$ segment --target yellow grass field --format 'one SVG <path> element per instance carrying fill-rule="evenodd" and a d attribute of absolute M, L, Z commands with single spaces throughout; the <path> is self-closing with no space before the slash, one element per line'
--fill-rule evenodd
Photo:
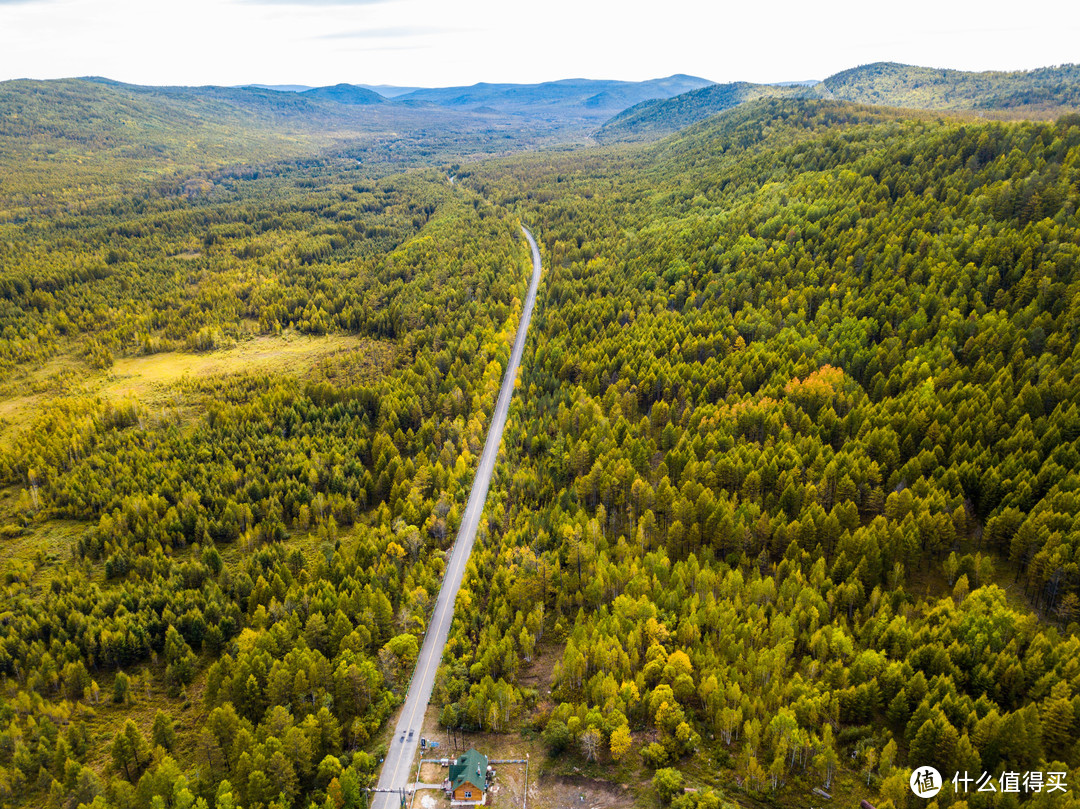
<path fill-rule="evenodd" d="M 40 408 L 52 399 L 62 396 L 95 395 L 111 400 L 134 399 L 146 406 L 183 405 L 185 383 L 202 379 L 234 375 L 267 374 L 305 378 L 317 370 L 331 381 L 340 373 L 350 382 L 373 379 L 392 364 L 394 351 L 391 344 L 350 335 L 309 336 L 288 333 L 256 336 L 229 347 L 202 353 L 168 352 L 117 359 L 112 368 L 104 371 L 94 371 L 72 356 L 58 357 L 0 389 L 0 448 L 16 438 L 22 428 L 33 422 Z"/>
<path fill-rule="evenodd" d="M 168 352 L 146 356 L 118 359 L 99 391 L 109 399 L 135 398 L 141 401 L 170 390 L 178 382 L 187 378 L 193 379 L 234 374 L 260 373 L 302 376 L 319 361 L 335 355 L 366 349 L 375 349 L 379 344 L 373 341 L 346 335 L 337 335 L 317 337 L 287 334 L 279 336 L 259 336 L 229 348 L 203 353 Z"/>

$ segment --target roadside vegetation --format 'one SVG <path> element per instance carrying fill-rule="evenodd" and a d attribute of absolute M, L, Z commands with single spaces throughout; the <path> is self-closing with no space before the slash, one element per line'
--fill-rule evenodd
<path fill-rule="evenodd" d="M 0 527 L 12 553 L 6 558 L 0 656 L 4 693 L 0 789 L 4 803 L 130 807 L 210 805 L 250 807 L 314 802 L 356 806 L 377 771 L 380 728 L 400 698 L 423 633 L 510 347 L 530 266 L 514 220 L 434 174 L 375 181 L 325 174 L 318 182 L 286 173 L 271 180 L 236 177 L 227 202 L 210 198 L 143 200 L 6 231 L 4 359 L 10 395 L 57 362 L 68 372 L 45 376 L 37 401 L 8 429 L 0 458 Z M 286 346 L 328 334 L 340 350 L 276 359 Z M 271 358 L 258 360 L 269 340 Z"/>

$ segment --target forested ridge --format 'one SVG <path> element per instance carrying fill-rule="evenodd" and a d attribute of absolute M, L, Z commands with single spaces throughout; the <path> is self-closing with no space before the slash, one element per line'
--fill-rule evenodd
<path fill-rule="evenodd" d="M 492 514 L 494 542 L 479 557 L 444 680 L 447 722 L 496 728 L 491 681 L 512 687 L 535 639 L 525 623 L 541 601 L 562 650 L 550 695 L 527 717 L 552 749 L 608 762 L 637 752 L 664 796 L 672 796 L 670 767 L 687 771 L 698 784 L 780 801 L 817 785 L 853 797 L 879 795 L 882 805 L 909 805 L 908 767 L 933 761 L 943 773 L 1060 770 L 1077 777 L 1077 508 L 1076 318 L 1080 121 L 1011 125 L 899 119 L 888 113 L 826 103 L 769 101 L 738 110 L 650 149 L 582 160 L 522 160 L 480 168 L 466 181 L 498 203 L 515 207 L 538 229 L 551 261 L 522 378 L 530 402 L 508 426 L 504 496 Z M 950 795 L 951 784 L 936 805 L 1071 805 L 1072 795 Z M 678 805 L 715 805 L 707 790 L 676 799 Z"/>
<path fill-rule="evenodd" d="M 1080 98 L 1080 64 L 1067 64 L 1022 71 L 991 71 L 973 72 L 908 65 L 889 62 L 879 62 L 849 69 L 833 75 L 822 82 L 835 99 L 864 103 L 878 103 L 922 109 L 1010 110 L 1041 118 L 1049 113 L 1075 110 Z"/>
<path fill-rule="evenodd" d="M 378 177 L 333 156 L 188 172 L 30 209 L 0 224 L 0 357 L 6 398 L 33 391 L 44 403 L 0 453 L 0 520 L 5 598 L 0 620 L 0 795 L 5 803 L 54 807 L 359 807 L 375 777 L 387 720 L 403 694 L 466 497 L 525 292 L 529 261 L 516 222 L 525 221 L 540 240 L 546 269 L 498 467 L 433 697 L 445 728 L 539 738 L 551 755 L 544 768 L 620 779 L 640 806 L 803 806 L 813 788 L 895 809 L 917 805 L 906 781 L 914 764 L 967 772 L 1065 771 L 1070 794 L 952 794 L 951 784 L 928 807 L 1073 807 L 1080 771 L 1080 574 L 1077 530 L 1080 118 L 1047 123 L 983 123 L 828 102 L 769 99 L 744 105 L 653 145 L 551 151 Z M 354 350 L 308 368 L 184 379 L 166 406 L 85 392 L 83 377 L 108 378 L 118 360 L 243 346 L 257 334 L 362 337 Z"/>
<path fill-rule="evenodd" d="M 648 140 L 672 133 L 709 116 L 753 100 L 769 97 L 819 98 L 823 91 L 817 86 L 796 86 L 765 85 L 746 82 L 735 82 L 723 84 L 716 84 L 683 93 L 671 98 L 645 101 L 628 108 L 604 123 L 595 134 L 600 142 Z"/>
<path fill-rule="evenodd" d="M 1013 120 L 1020 119 L 1054 120 L 1058 116 L 1075 112 L 1080 99 L 1080 65 L 1069 64 L 1015 72 L 995 71 L 973 72 L 880 62 L 844 70 L 815 83 L 767 85 L 738 82 L 712 85 L 667 98 L 644 101 L 620 112 L 601 126 L 594 135 L 602 142 L 653 140 L 742 103 L 762 98 L 794 98 L 825 99 L 921 110 L 966 110 L 969 115 Z"/>

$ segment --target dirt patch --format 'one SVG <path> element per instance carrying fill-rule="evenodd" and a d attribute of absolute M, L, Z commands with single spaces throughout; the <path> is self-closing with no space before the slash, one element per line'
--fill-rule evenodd
<path fill-rule="evenodd" d="M 564 644 L 544 641 L 536 650 L 532 662 L 520 673 L 519 682 L 522 687 L 535 689 L 539 694 L 541 699 L 545 699 L 551 692 L 555 665 L 561 661 L 564 653 Z"/>
<path fill-rule="evenodd" d="M 569 777 L 565 776 L 541 777 L 531 786 L 529 805 L 541 809 L 607 809 L 611 807 L 626 807 L 634 804 L 634 797 L 627 786 L 582 776 Z"/>

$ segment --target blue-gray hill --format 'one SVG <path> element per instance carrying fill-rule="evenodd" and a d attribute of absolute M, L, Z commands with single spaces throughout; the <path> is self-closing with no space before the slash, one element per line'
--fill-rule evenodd
<path fill-rule="evenodd" d="M 569 116 L 595 119 L 599 122 L 628 107 L 646 100 L 667 98 L 711 84 L 706 79 L 679 74 L 664 78 L 638 82 L 580 79 L 571 79 L 533 84 L 501 84 L 481 83 L 470 86 L 422 89 L 399 96 L 394 100 L 413 103 L 422 102 L 452 108 L 486 107 L 506 113 Z"/>
<path fill-rule="evenodd" d="M 315 88 L 300 93 L 304 96 L 346 105 L 370 105 L 387 103 L 387 99 L 375 91 L 356 85 L 342 83 L 337 85 Z"/>

